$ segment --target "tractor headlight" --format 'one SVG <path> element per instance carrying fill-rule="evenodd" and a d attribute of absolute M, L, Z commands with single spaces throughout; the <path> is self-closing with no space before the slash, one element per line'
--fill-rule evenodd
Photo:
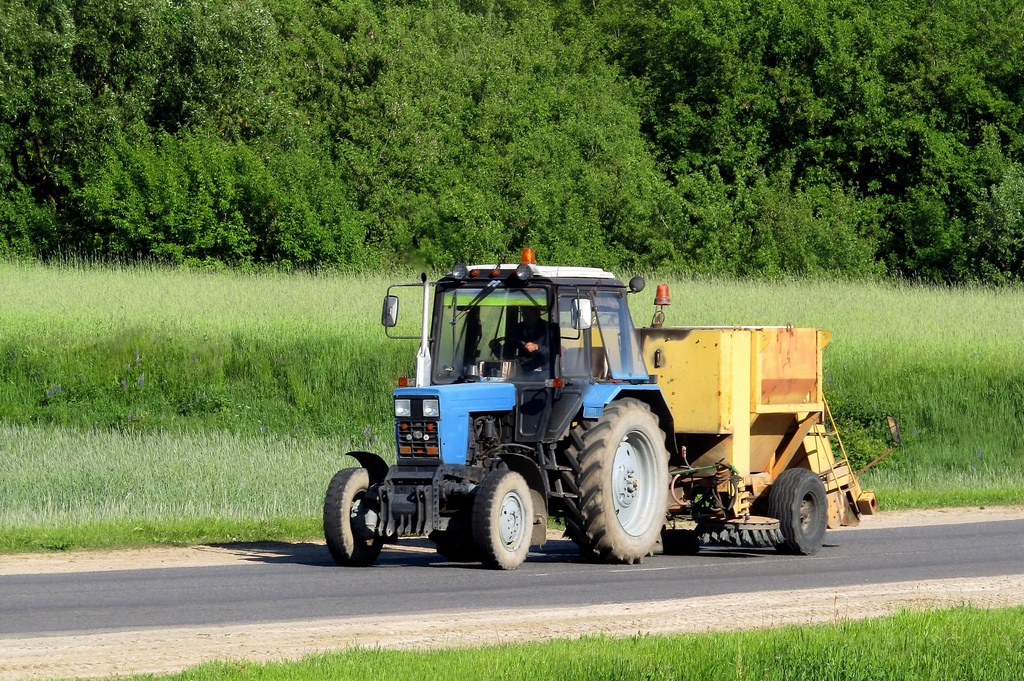
<path fill-rule="evenodd" d="M 411 399 L 395 399 L 395 417 L 411 417 Z"/>
<path fill-rule="evenodd" d="M 436 399 L 425 399 L 423 402 L 423 417 L 439 417 L 439 401 Z"/>

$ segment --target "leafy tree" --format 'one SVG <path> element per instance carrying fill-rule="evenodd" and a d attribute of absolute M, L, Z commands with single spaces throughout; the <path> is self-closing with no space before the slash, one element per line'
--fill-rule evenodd
<path fill-rule="evenodd" d="M 1000 183 L 992 186 L 988 193 L 988 199 L 981 204 L 978 228 L 972 235 L 973 254 L 972 263 L 974 276 L 984 281 L 1000 283 L 1024 280 L 1024 166 L 1015 162 L 1008 167 Z"/>
<path fill-rule="evenodd" d="M 245 4 L 210 0 L 115 2 L 111 0 L 0 0 L 0 253 L 48 257 L 70 250 L 106 257 L 155 258 L 183 264 L 371 267 L 394 259 L 439 266 L 458 260 L 498 260 L 529 243 L 547 260 L 631 268 L 743 274 L 888 272 L 927 279 L 1005 281 L 1019 277 L 1014 214 L 1017 171 L 1024 157 L 1024 19 L 1014 2 L 961 3 L 956 0 L 616 0 L 489 1 L 259 0 Z"/>
<path fill-rule="evenodd" d="M 740 195 L 774 177 L 789 176 L 794 197 L 809 186 L 841 188 L 834 195 L 842 204 L 847 196 L 867 203 L 853 232 L 876 247 L 875 257 L 894 272 L 937 279 L 963 278 L 967 229 L 987 188 L 998 176 L 981 151 L 988 133 L 995 131 L 998 147 L 1012 159 L 1020 156 L 1021 74 L 1020 12 L 1009 1 L 979 4 L 901 0 L 877 3 L 824 0 L 626 1 L 603 4 L 592 14 L 606 32 L 610 57 L 645 88 L 644 129 L 657 147 L 664 174 L 684 191 L 722 183 L 721 195 L 736 203 Z M 756 212 L 749 213 L 742 231 L 753 231 Z M 723 234 L 704 233 L 708 243 L 721 243 Z"/>

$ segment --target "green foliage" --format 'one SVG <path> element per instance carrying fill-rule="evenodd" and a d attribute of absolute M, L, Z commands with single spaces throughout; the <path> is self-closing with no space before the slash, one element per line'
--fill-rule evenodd
<path fill-rule="evenodd" d="M 101 234 L 108 252 L 142 255 L 177 264 L 226 264 L 244 267 L 266 262 L 311 267 L 322 265 L 369 266 L 375 263 L 374 257 L 358 248 L 366 237 L 340 180 L 325 173 L 318 159 L 298 149 L 263 158 L 253 147 L 201 133 L 161 136 L 156 145 L 137 146 L 122 142 L 117 150 L 118 156 L 93 176 L 80 192 L 83 209 L 91 216 L 97 236 Z"/>
<path fill-rule="evenodd" d="M 395 259 L 435 266 L 502 259 L 527 243 L 545 260 L 637 269 L 775 276 L 780 273 L 898 274 L 932 280 L 1010 281 L 1020 279 L 1020 166 L 1024 161 L 1023 17 L 1010 0 L 983 3 L 843 0 L 616 0 L 612 2 L 402 2 L 277 0 L 237 3 L 214 0 L 116 2 L 112 0 L 0 0 L 0 254 L 50 258 L 69 253 L 118 260 L 149 259 L 196 266 L 376 268 Z"/>
<path fill-rule="evenodd" d="M 655 264 L 643 248 L 654 238 L 654 216 L 659 200 L 670 200 L 638 133 L 639 121 L 628 105 L 628 93 L 600 57 L 598 40 L 592 35 L 579 35 L 569 42 L 552 30 L 550 13 L 542 8 L 523 9 L 514 24 L 494 15 L 466 13 L 444 4 L 427 11 L 410 7 L 390 7 L 382 11 L 378 50 L 385 56 L 379 75 L 351 106 L 352 115 L 337 123 L 347 143 L 342 151 L 355 177 L 361 205 L 374 216 L 370 233 L 405 254 L 434 264 L 504 259 L 520 245 L 530 243 L 549 261 L 583 258 L 594 264 Z"/>
<path fill-rule="evenodd" d="M 719 198 L 741 207 L 743 193 L 781 174 L 789 179 L 793 197 L 810 187 L 832 187 L 839 204 L 865 201 L 867 209 L 849 215 L 838 244 L 855 237 L 863 242 L 844 254 L 843 271 L 871 269 L 860 248 L 866 248 L 892 272 L 932 279 L 971 278 L 969 233 L 979 221 L 978 205 L 1008 159 L 1021 160 L 1021 72 L 1012 65 L 1024 57 L 1019 35 L 1023 20 L 1013 2 L 974 4 L 896 0 L 880 3 L 842 0 L 663 1 L 638 0 L 603 4 L 594 14 L 606 31 L 612 58 L 645 87 L 644 127 L 655 144 L 664 172 L 688 198 L 708 184 L 720 183 Z M 749 218 L 738 220 L 744 232 L 734 238 L 721 219 L 723 207 L 709 211 L 726 242 L 747 244 L 749 236 L 782 254 L 793 247 L 762 236 L 757 217 L 776 206 L 773 195 Z M 783 265 L 770 250 L 766 261 Z M 698 202 L 701 216 L 709 210 Z"/>
<path fill-rule="evenodd" d="M 528 5 L 496 13 L 442 3 L 435 6 L 369 5 L 353 1 L 320 6 L 298 1 L 234 4 L 200 0 L 179 4 L 139 3 L 124 11 L 110 1 L 71 3 L 53 10 L 9 1 L 12 19 L 3 60 L 21 65 L 21 108 L 4 113 L 3 155 L 10 169 L 0 186 L 11 198 L 0 218 L 0 234 L 8 250 L 50 256 L 62 249 L 109 256 L 197 264 L 374 267 L 399 253 L 411 261 L 448 264 L 455 259 L 498 260 L 528 241 L 546 258 L 570 260 L 582 254 L 596 264 L 651 267 L 672 260 L 671 243 L 660 235 L 662 204 L 674 201 L 642 138 L 630 92 L 602 57 L 600 33 L 583 27 L 565 36 L 555 30 L 552 10 Z M 27 187 L 35 204 L 48 205 L 56 217 L 41 231 L 31 215 L 19 219 L 20 186 Z M 58 154 L 63 170 L 59 195 L 53 191 L 50 153 Z M 74 154 L 65 140 L 38 136 L 74 135 Z M 59 111 L 43 106 L 48 97 L 59 97 Z"/>
<path fill-rule="evenodd" d="M 715 169 L 709 178 L 698 172 L 680 180 L 678 191 L 691 228 L 678 235 L 680 252 L 685 253 L 683 270 L 698 273 L 776 276 L 796 273 L 813 275 L 832 274 L 868 277 L 880 274 L 883 268 L 874 260 L 875 236 L 879 230 L 879 213 L 876 202 L 858 199 L 838 185 L 812 185 L 805 188 L 791 188 L 791 175 L 783 173 L 771 179 L 761 178 L 752 186 L 729 187 Z"/>
<path fill-rule="evenodd" d="M 998 282 L 1019 281 L 1024 277 L 1024 165 L 1013 163 L 1006 170 L 1000 183 L 992 186 L 985 201 L 981 204 L 979 229 L 973 234 L 971 251 L 974 255 L 975 274 L 979 279 Z"/>

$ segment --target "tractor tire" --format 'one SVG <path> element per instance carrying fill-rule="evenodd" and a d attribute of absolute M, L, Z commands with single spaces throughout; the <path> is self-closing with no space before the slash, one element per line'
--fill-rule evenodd
<path fill-rule="evenodd" d="M 821 549 L 828 519 L 828 504 L 824 486 L 819 476 L 809 469 L 793 468 L 782 472 L 770 488 L 768 499 L 769 515 L 779 521 L 783 542 L 776 544 L 776 550 L 780 553 L 794 555 L 813 555 Z"/>
<path fill-rule="evenodd" d="M 442 531 L 436 531 L 429 534 L 427 538 L 435 543 L 437 553 L 450 562 L 457 562 L 461 563 L 481 561 L 482 555 L 469 533 Z"/>
<path fill-rule="evenodd" d="M 633 564 L 652 554 L 666 520 L 669 482 L 665 436 L 649 407 L 638 400 L 628 398 L 608 404 L 596 424 L 583 430 L 579 437 L 571 440 L 583 442 L 578 462 L 582 471 L 579 476 L 581 526 L 570 535 L 580 546 L 581 555 L 588 559 Z"/>
<path fill-rule="evenodd" d="M 332 479 L 328 487 L 324 504 L 323 520 L 325 540 L 331 556 L 338 564 L 349 567 L 365 567 L 374 563 L 382 549 L 383 538 L 367 527 L 361 516 L 363 502 L 369 487 L 369 473 L 364 467 L 341 469 Z"/>
<path fill-rule="evenodd" d="M 496 470 L 488 475 L 476 489 L 472 512 L 472 536 L 482 562 L 486 567 L 505 570 L 514 570 L 524 561 L 528 553 L 533 530 L 533 512 L 530 489 L 525 480 L 520 474 L 507 470 Z"/>

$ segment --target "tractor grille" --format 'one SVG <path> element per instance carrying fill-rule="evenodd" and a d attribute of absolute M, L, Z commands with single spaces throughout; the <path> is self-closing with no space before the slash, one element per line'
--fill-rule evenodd
<path fill-rule="evenodd" d="M 395 432 L 398 457 L 439 457 L 440 453 L 439 446 L 438 421 L 422 419 L 396 419 Z"/>

